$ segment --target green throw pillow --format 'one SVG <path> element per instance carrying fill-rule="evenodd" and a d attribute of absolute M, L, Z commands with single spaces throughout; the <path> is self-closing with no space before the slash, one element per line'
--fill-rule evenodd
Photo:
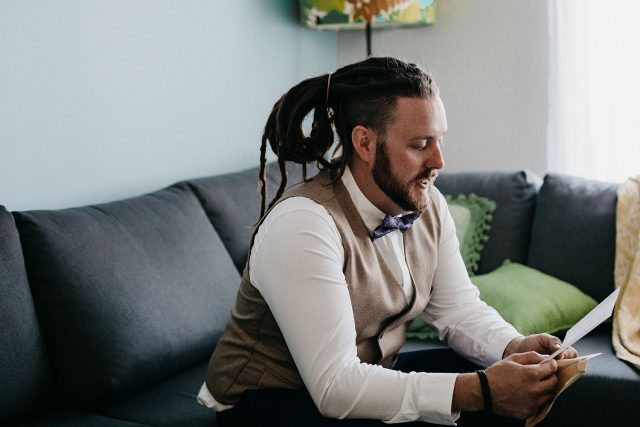
<path fill-rule="evenodd" d="M 481 275 L 472 278 L 472 282 L 479 288 L 481 299 L 498 311 L 505 320 L 513 325 L 523 335 L 546 332 L 552 334 L 568 330 L 598 304 L 595 300 L 572 285 L 524 265 L 507 261 L 503 265 L 489 274 Z"/>
<path fill-rule="evenodd" d="M 469 275 L 474 275 L 478 268 L 482 250 L 486 241 L 487 241 L 492 219 L 492 214 L 496 207 L 495 203 L 487 198 L 478 196 L 474 194 L 465 195 L 461 194 L 455 197 L 449 195 L 445 196 L 447 201 L 449 210 L 455 224 L 457 237 L 460 243 L 460 250 L 464 263 Z"/>
<path fill-rule="evenodd" d="M 472 282 L 480 289 L 480 298 L 498 311 L 502 317 L 524 335 L 547 332 L 553 334 L 568 330 L 598 304 L 596 301 L 572 285 L 524 265 L 507 261 L 502 266 L 490 273 L 471 277 Z M 412 322 L 407 331 L 407 338 L 424 339 L 437 339 L 437 333 L 419 317 Z"/>

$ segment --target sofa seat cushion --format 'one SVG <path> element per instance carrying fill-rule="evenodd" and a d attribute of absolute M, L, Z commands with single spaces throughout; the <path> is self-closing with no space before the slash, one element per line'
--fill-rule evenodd
<path fill-rule="evenodd" d="M 549 174 L 545 178 L 538 196 L 532 230 L 528 261 L 528 265 L 545 273 L 571 283 L 600 302 L 614 289 L 613 276 L 615 249 L 615 219 L 617 196 L 617 185 L 558 174 Z"/>
<path fill-rule="evenodd" d="M 122 402 L 115 404 L 99 411 L 103 416 L 157 426 L 208 427 L 215 426 L 216 413 L 212 410 L 201 405 L 197 402 L 196 397 L 206 377 L 207 363 L 201 363 L 175 377 L 155 386 L 146 389 Z"/>
<path fill-rule="evenodd" d="M 542 425 L 547 426 L 565 426 L 569 425 L 584 426 L 625 426 L 638 425 L 638 415 L 632 403 L 640 396 L 640 373 L 630 365 L 616 358 L 611 343 L 611 322 L 607 322 L 590 333 L 579 341 L 574 346 L 580 355 L 603 353 L 589 361 L 587 372 L 567 390 L 561 394 Z"/>
<path fill-rule="evenodd" d="M 526 263 L 530 232 L 534 210 L 537 191 L 540 184 L 540 178 L 531 173 L 524 171 L 517 172 L 496 172 L 442 173 L 436 181 L 435 185 L 443 194 L 453 196 L 474 194 L 478 196 L 487 198 L 496 204 L 488 240 L 484 246 L 480 260 L 477 274 L 483 274 L 494 270 L 500 266 L 505 259 L 509 259 L 515 262 Z"/>
<path fill-rule="evenodd" d="M 218 337 L 225 325 L 237 291 L 239 276 L 228 254 L 195 195 L 187 187 L 171 187 L 160 191 L 130 199 L 100 205 L 61 210 L 20 212 L 16 216 L 36 308 L 51 355 L 53 369 L 65 397 L 71 404 L 90 409 L 134 393 L 138 389 L 159 382 L 210 356 Z"/>
<path fill-rule="evenodd" d="M 40 328 L 29 287 L 20 241 L 13 217 L 4 207 L 0 205 L 0 425 L 8 419 L 42 407 L 45 396 L 51 394 L 52 388 L 51 374 L 46 356 L 43 336 Z"/>
<path fill-rule="evenodd" d="M 127 421 L 110 418 L 83 412 L 65 412 L 45 413 L 45 414 L 22 419 L 18 422 L 12 425 L 15 427 L 107 427 L 141 427 L 146 425 Z"/>

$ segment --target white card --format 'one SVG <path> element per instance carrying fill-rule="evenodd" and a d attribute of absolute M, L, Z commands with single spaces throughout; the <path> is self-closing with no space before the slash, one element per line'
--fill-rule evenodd
<path fill-rule="evenodd" d="M 544 361 L 552 359 L 575 343 L 611 316 L 619 293 L 619 288 L 614 291 L 570 329 L 567 332 L 560 348 L 550 355 L 545 357 Z"/>

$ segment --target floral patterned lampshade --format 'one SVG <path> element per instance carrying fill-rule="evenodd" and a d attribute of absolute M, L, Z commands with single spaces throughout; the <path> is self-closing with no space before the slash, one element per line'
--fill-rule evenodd
<path fill-rule="evenodd" d="M 353 29 L 364 29 L 368 23 L 370 27 L 375 28 L 406 26 L 419 26 L 432 24 L 436 22 L 435 11 L 435 0 L 300 0 L 301 23 L 311 28 L 332 30 Z"/>

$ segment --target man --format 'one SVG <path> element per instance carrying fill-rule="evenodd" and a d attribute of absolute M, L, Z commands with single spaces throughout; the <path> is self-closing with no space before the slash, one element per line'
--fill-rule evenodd
<path fill-rule="evenodd" d="M 442 141 L 447 129 L 445 112 L 434 81 L 418 67 L 392 58 L 372 58 L 302 82 L 284 95 L 275 105 L 266 126 L 261 148 L 261 182 L 263 186 L 266 143 L 276 152 L 282 171 L 285 160 L 300 163 L 318 162 L 324 171 L 284 194 L 286 175 L 270 208 L 258 224 L 232 316 L 214 351 L 198 401 L 218 411 L 218 425 L 370 425 L 417 421 L 444 424 L 465 423 L 477 422 L 474 412 L 483 411 L 520 419 L 527 418 L 552 397 L 556 383 L 556 361 L 543 362 L 543 355 L 555 351 L 560 340 L 547 334 L 524 337 L 479 299 L 478 289 L 471 284 L 460 255 L 454 226 L 443 197 L 432 184 L 439 170 L 443 168 Z M 399 354 L 408 322 L 420 314 L 458 354 L 487 369 L 473 372 L 476 367 L 451 351 Z M 303 133 L 303 119 L 313 110 L 313 122 L 309 136 Z M 334 132 L 338 137 L 339 156 L 327 161 L 334 148 Z M 494 425 L 510 419 L 490 415 L 484 422 Z M 572 348 L 560 357 L 576 356 Z"/>

